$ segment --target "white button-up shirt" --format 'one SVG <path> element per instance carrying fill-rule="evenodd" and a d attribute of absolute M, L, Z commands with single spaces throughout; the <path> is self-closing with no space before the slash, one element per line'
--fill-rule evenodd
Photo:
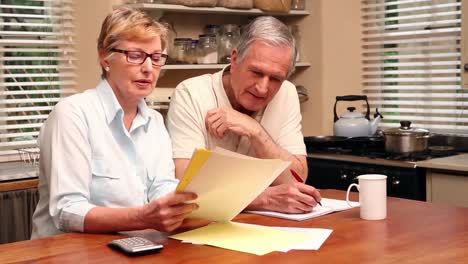
<path fill-rule="evenodd" d="M 33 227 L 32 238 L 44 237 L 69 231 L 83 231 L 84 219 L 87 212 L 95 206 L 110 207 L 132 207 L 141 206 L 174 190 L 179 181 L 175 178 L 172 156 L 171 142 L 164 125 L 161 114 L 148 108 L 142 99 L 138 106 L 138 113 L 133 122 L 130 131 L 125 128 L 123 120 L 123 111 L 107 81 L 103 80 L 96 88 L 64 99 L 57 104 L 42 128 L 38 140 L 41 153 L 40 164 L 39 202 L 33 217 Z"/>

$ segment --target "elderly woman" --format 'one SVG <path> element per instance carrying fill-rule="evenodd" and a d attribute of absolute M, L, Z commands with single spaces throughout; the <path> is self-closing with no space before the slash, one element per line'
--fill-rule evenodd
<path fill-rule="evenodd" d="M 173 193 L 178 182 L 175 178 L 171 143 L 160 114 L 146 106 L 144 97 L 149 95 L 155 86 L 162 66 L 168 57 L 163 52 L 166 45 L 166 28 L 142 12 L 125 8 L 114 10 L 103 22 L 98 42 L 99 59 L 102 69 L 102 80 L 95 88 L 67 98 L 58 103 L 43 126 L 38 140 L 41 152 L 39 193 L 40 200 L 33 217 L 33 228 L 32 239 L 71 231 L 97 233 L 151 228 L 162 231 L 171 231 L 178 227 L 189 213 L 197 208 L 196 204 L 189 202 L 197 197 L 192 193 Z"/>

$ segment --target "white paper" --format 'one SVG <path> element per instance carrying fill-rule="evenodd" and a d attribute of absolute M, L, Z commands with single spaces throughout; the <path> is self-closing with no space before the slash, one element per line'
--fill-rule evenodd
<path fill-rule="evenodd" d="M 314 207 L 312 212 L 301 214 L 291 214 L 283 213 L 268 211 L 246 211 L 247 213 L 251 213 L 280 218 L 298 221 L 300 221 L 320 216 L 328 214 L 337 211 L 341 211 L 360 206 L 358 202 L 350 202 L 352 206 L 351 208 L 345 200 L 338 200 L 334 199 L 322 198 L 321 202 L 322 206 L 318 205 Z"/>
<path fill-rule="evenodd" d="M 304 234 L 310 235 L 312 237 L 311 240 L 306 241 L 288 249 L 283 249 L 279 251 L 286 252 L 290 250 L 319 250 L 323 243 L 326 241 L 333 231 L 332 229 L 314 228 L 297 228 L 279 227 L 275 227 L 275 228 L 289 232 L 298 232 Z"/>

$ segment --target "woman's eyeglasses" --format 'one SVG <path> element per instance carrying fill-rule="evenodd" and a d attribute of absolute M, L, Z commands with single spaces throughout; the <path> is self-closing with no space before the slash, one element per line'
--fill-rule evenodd
<path fill-rule="evenodd" d="M 144 63 L 149 56 L 150 58 L 153 66 L 162 66 L 166 63 L 168 56 L 167 54 L 159 53 L 155 53 L 149 54 L 145 52 L 141 51 L 130 51 L 118 49 L 111 49 L 111 51 L 125 54 L 128 63 L 140 65 Z"/>

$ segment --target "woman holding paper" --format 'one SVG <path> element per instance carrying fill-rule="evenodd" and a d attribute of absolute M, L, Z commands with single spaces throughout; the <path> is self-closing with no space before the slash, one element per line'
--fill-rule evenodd
<path fill-rule="evenodd" d="M 126 8 L 122 8 L 112 11 L 103 22 L 98 42 L 99 61 L 102 68 L 102 80 L 96 87 L 79 94 L 68 97 L 57 104 L 42 128 L 38 140 L 41 152 L 40 167 L 40 200 L 33 217 L 33 228 L 32 239 L 71 231 L 95 233 L 145 229 L 150 228 L 162 231 L 170 231 L 180 226 L 185 217 L 198 206 L 189 202 L 197 197 L 192 193 L 173 193 L 178 182 L 174 175 L 171 143 L 160 114 L 146 106 L 144 97 L 149 95 L 155 86 L 162 66 L 168 57 L 163 52 L 166 46 L 167 29 L 142 12 Z"/>

